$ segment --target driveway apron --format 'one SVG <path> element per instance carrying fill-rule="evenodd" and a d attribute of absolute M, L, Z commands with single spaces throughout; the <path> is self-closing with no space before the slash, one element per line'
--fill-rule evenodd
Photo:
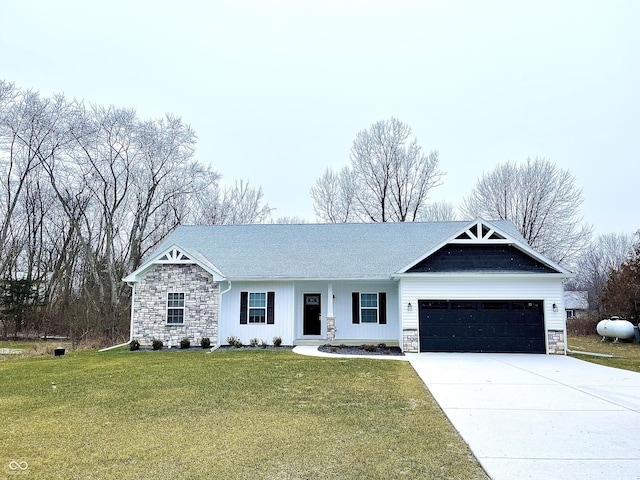
<path fill-rule="evenodd" d="M 440 406 L 493 480 L 535 479 L 545 480 L 555 478 L 565 480 L 575 479 L 640 480 L 640 373 L 605 367 L 564 356 L 513 354 L 486 354 L 427 353 L 406 355 Z"/>

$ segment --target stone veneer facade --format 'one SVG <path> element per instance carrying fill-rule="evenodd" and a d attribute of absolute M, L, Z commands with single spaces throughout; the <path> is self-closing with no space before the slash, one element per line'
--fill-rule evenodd
<path fill-rule="evenodd" d="M 135 286 L 133 305 L 132 338 L 147 346 L 155 339 L 163 340 L 165 346 L 178 346 L 182 339 L 189 338 L 192 346 L 198 346 L 203 337 L 208 337 L 213 345 L 218 344 L 219 285 L 204 269 L 194 264 L 157 264 L 152 267 Z M 180 325 L 167 325 L 167 293 L 184 293 L 184 323 Z"/>
<path fill-rule="evenodd" d="M 335 340 L 336 330 L 336 321 L 335 317 L 327 317 L 327 340 L 330 342 Z"/>
<path fill-rule="evenodd" d="M 419 353 L 419 334 L 417 329 L 403 329 L 403 343 L 402 348 L 405 353 Z"/>
<path fill-rule="evenodd" d="M 564 331 L 560 330 L 548 330 L 548 354 L 565 355 L 565 336 Z"/>

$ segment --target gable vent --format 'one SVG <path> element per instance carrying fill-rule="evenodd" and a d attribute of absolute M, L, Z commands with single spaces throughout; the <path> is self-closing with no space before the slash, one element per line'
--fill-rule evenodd
<path fill-rule="evenodd" d="M 506 239 L 504 236 L 498 233 L 490 226 L 480 221 L 468 227 L 468 229 L 461 233 L 453 240 L 449 243 L 505 243 Z"/>
<path fill-rule="evenodd" d="M 157 261 L 164 263 L 193 263 L 191 259 L 184 253 L 177 249 L 173 249 L 164 255 Z"/>

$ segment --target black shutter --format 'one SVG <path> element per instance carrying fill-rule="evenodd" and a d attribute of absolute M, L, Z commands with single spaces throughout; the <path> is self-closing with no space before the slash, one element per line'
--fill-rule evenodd
<path fill-rule="evenodd" d="M 360 322 L 360 309 L 359 292 L 352 292 L 352 323 L 355 324 L 359 324 Z"/>
<path fill-rule="evenodd" d="M 247 324 L 247 316 L 248 296 L 248 292 L 241 292 L 240 295 L 240 324 Z"/>
<path fill-rule="evenodd" d="M 267 324 L 274 324 L 274 318 L 275 298 L 275 292 L 267 292 Z"/>
<path fill-rule="evenodd" d="M 386 292 L 379 292 L 378 295 L 378 306 L 379 324 L 385 324 L 387 323 L 386 300 Z"/>

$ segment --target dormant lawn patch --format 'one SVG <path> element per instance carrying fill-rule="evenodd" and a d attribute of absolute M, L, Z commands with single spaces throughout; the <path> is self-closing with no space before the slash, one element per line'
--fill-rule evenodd
<path fill-rule="evenodd" d="M 109 478 L 132 479 L 158 478 L 223 479 L 370 479 L 374 478 L 487 479 L 486 475 L 407 362 L 384 362 L 367 359 L 328 359 L 301 357 L 289 351 L 233 351 L 133 352 L 117 350 L 108 352 L 70 352 L 63 358 L 48 356 L 27 359 L 13 358 L 0 364 L 0 408 L 3 413 L 0 448 L 0 471 L 6 474 L 21 463 L 34 478 Z"/>

